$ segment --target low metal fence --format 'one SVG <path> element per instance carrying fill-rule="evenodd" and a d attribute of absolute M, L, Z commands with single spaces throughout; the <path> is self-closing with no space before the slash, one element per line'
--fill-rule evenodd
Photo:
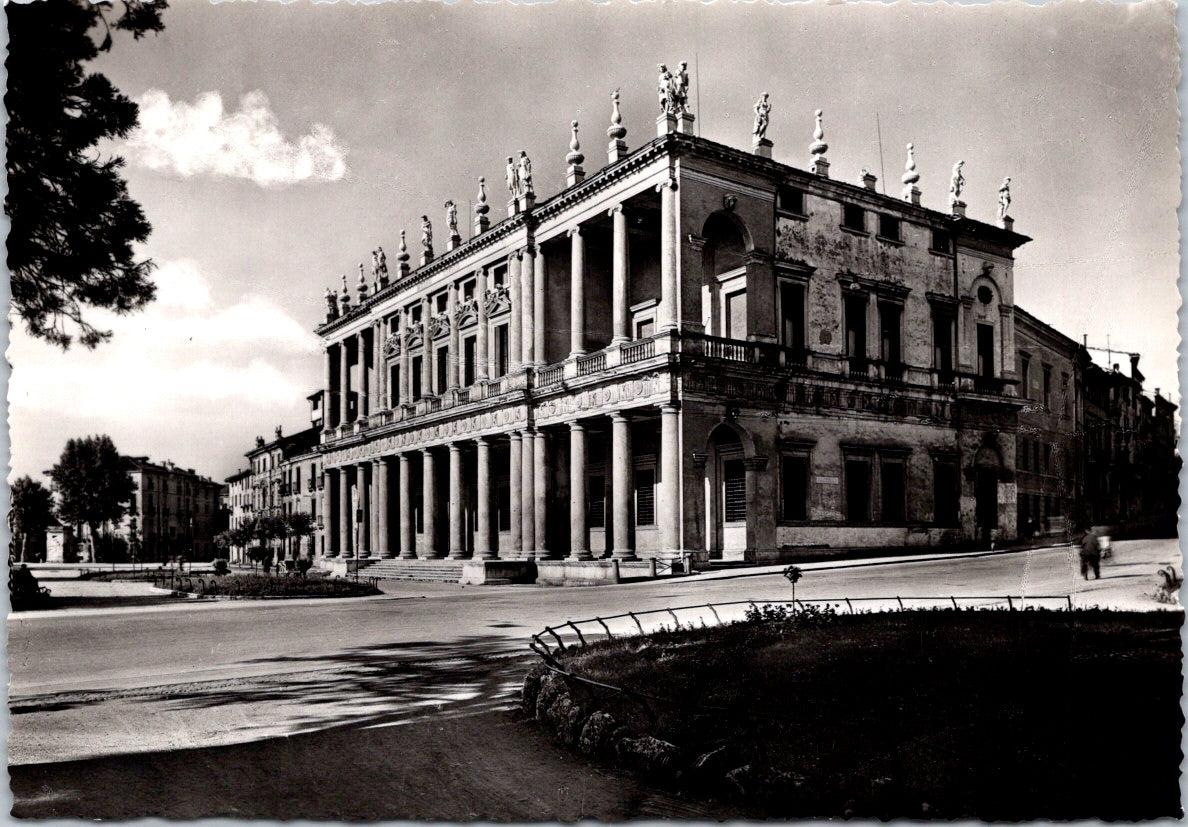
<path fill-rule="evenodd" d="M 745 619 L 748 610 L 758 610 L 765 605 L 803 609 L 807 606 L 830 607 L 843 614 L 924 609 L 1024 610 L 1030 609 L 1073 610 L 1072 598 L 1068 595 L 983 595 L 979 596 L 918 597 L 910 596 L 849 598 L 820 598 L 807 600 L 775 599 L 756 599 L 661 608 L 572 621 L 545 628 L 532 636 L 529 647 L 548 662 L 552 662 L 556 655 L 573 648 L 582 648 L 596 641 L 642 636 L 666 630 L 723 625 Z"/>

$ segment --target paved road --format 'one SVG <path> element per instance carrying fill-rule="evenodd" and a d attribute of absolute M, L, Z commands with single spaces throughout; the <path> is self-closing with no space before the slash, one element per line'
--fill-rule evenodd
<path fill-rule="evenodd" d="M 22 788 L 43 771 L 62 779 L 66 767 L 78 767 L 80 783 L 68 797 L 81 807 L 89 776 L 110 759 L 120 768 L 131 754 L 162 756 L 217 750 L 265 750 L 237 760 L 267 763 L 272 738 L 316 738 L 305 761 L 337 760 L 342 727 L 360 737 L 405 739 L 409 750 L 440 742 L 446 726 L 467 733 L 479 719 L 510 750 L 515 741 L 491 713 L 512 706 L 527 658 L 525 644 L 532 633 L 565 620 L 699 603 L 789 598 L 791 588 L 775 568 L 597 588 L 478 587 L 417 583 L 393 584 L 383 597 L 343 600 L 197 603 L 192 601 L 19 614 L 9 617 L 12 730 L 9 747 L 18 806 L 24 814 L 133 816 L 158 810 L 114 810 L 91 801 L 91 809 L 55 810 L 59 790 Z M 1071 595 L 1075 604 L 1153 609 L 1154 569 L 1181 560 L 1175 540 L 1120 542 L 1100 581 L 1081 581 L 1074 549 L 1064 548 L 931 561 L 878 561 L 804 566 L 798 599 L 948 595 Z M 524 809 L 511 800 L 489 811 L 461 801 L 443 809 L 419 809 L 407 800 L 395 811 L 340 809 L 322 811 L 322 817 L 390 817 L 417 812 L 426 818 L 505 817 L 628 817 L 639 814 L 639 790 L 623 788 L 597 807 Z M 180 818 L 215 813 L 197 806 L 160 812 Z M 397 748 L 391 741 L 375 742 L 376 756 Z M 525 743 L 515 748 L 533 756 L 543 747 Z M 603 787 L 590 775 L 591 802 Z M 655 813 L 678 813 L 662 801 Z M 540 772 L 559 772 L 555 759 Z M 363 752 L 363 761 L 388 761 Z M 619 799 L 634 794 L 630 807 Z"/>

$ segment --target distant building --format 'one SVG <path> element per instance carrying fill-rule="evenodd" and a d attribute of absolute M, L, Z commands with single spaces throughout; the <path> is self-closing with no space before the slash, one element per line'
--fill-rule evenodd
<path fill-rule="evenodd" d="M 316 524 L 319 516 L 317 488 L 321 473 L 321 457 L 317 449 L 320 441 L 321 423 L 318 419 L 316 426 L 286 437 L 278 426 L 274 441 L 265 442 L 263 437 L 257 437 L 256 447 L 246 453 L 250 466 L 244 479 L 238 474 L 233 477 L 237 496 L 246 495 L 246 502 L 242 505 L 241 518 L 249 521 L 263 515 L 284 516 L 301 512 L 309 513 Z M 293 559 L 301 553 L 297 537 L 278 543 L 280 553 L 277 559 Z M 309 538 L 299 541 L 306 546 L 314 541 Z"/>
<path fill-rule="evenodd" d="M 221 484 L 198 474 L 191 468 L 181 468 L 169 461 L 154 464 L 147 456 L 125 457 L 135 488 L 128 512 L 113 532 L 131 546 L 137 544 L 136 558 L 141 561 L 163 561 L 182 555 L 191 560 L 206 560 L 218 555 L 212 539 L 224 526 L 219 500 Z"/>

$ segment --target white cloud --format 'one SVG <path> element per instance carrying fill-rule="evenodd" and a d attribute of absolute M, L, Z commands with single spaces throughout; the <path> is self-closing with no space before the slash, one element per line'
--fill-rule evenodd
<path fill-rule="evenodd" d="M 13 324 L 8 359 L 13 366 L 9 387 L 11 431 L 23 434 L 22 444 L 13 444 L 13 464 L 22 474 L 39 471 L 32 457 L 54 456 L 66 438 L 80 434 L 63 432 L 83 420 L 89 432 L 132 433 L 166 431 L 151 444 L 136 444 L 138 437 L 129 438 L 121 450 L 149 452 L 162 457 L 183 456 L 208 443 L 249 447 L 251 422 L 262 418 L 301 422 L 306 397 L 320 376 L 319 339 L 267 297 L 249 294 L 225 306 L 213 299 L 209 280 L 193 261 L 164 262 L 155 273 L 160 297 L 143 312 L 124 317 L 93 313 L 97 325 L 114 330 L 114 339 L 91 352 L 77 346 L 66 353 L 29 337 L 18 322 Z"/>
<path fill-rule="evenodd" d="M 192 103 L 171 100 L 166 92 L 152 88 L 137 99 L 140 106 L 139 125 L 126 142 L 126 152 L 130 161 L 155 170 L 170 172 L 186 177 L 205 174 L 247 179 L 265 187 L 286 185 L 306 181 L 338 181 L 346 175 L 345 151 L 329 127 L 318 123 L 312 125 L 307 134 L 292 140 L 283 134 L 266 95 L 258 90 L 242 95 L 236 112 L 225 112 L 220 93 L 204 92 Z"/>

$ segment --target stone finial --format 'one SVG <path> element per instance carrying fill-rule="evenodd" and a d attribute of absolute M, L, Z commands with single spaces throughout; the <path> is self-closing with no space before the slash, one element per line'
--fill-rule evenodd
<path fill-rule="evenodd" d="M 813 157 L 811 169 L 812 173 L 828 178 L 829 163 L 825 156 L 829 146 L 824 140 L 823 117 L 823 110 L 817 109 L 815 113 L 815 127 L 813 135 L 814 140 L 810 145 L 810 152 Z"/>
<path fill-rule="evenodd" d="M 479 177 L 479 189 L 476 204 L 474 208 L 474 233 L 476 236 L 488 230 L 489 228 L 489 221 L 488 214 L 490 207 L 487 201 L 487 196 L 485 186 L 485 177 Z"/>
<path fill-rule="evenodd" d="M 921 192 L 916 185 L 920 178 L 919 174 L 916 170 L 916 163 L 914 159 L 914 148 L 912 143 L 908 143 L 906 147 L 907 153 L 907 160 L 905 164 L 905 171 L 901 178 L 904 187 L 902 193 L 903 200 L 907 201 L 915 205 L 919 205 Z"/>
<path fill-rule="evenodd" d="M 611 124 L 607 131 L 607 135 L 609 140 L 607 153 L 608 163 L 613 163 L 627 156 L 627 146 L 624 139 L 627 132 L 626 128 L 622 126 L 622 116 L 620 110 L 620 92 L 617 88 L 611 95 L 612 103 L 612 111 Z"/>
<path fill-rule="evenodd" d="M 334 320 L 339 316 L 338 305 L 338 299 L 336 294 L 328 286 L 325 291 L 326 311 L 326 323 Z"/>
<path fill-rule="evenodd" d="M 341 314 L 345 315 L 349 312 L 351 301 L 346 275 L 342 274 L 341 278 L 342 282 L 342 289 L 340 299 Z"/>
<path fill-rule="evenodd" d="M 966 204 L 961 198 L 965 182 L 963 171 L 964 160 L 959 160 L 953 167 L 951 175 L 951 179 L 949 195 L 949 204 L 952 215 L 957 216 L 964 217 Z"/>
<path fill-rule="evenodd" d="M 358 264 L 359 275 L 358 288 L 357 288 L 359 304 L 361 304 L 366 300 L 369 290 L 365 275 L 364 263 Z"/>
<path fill-rule="evenodd" d="M 581 165 L 584 160 L 584 156 L 580 150 L 580 144 L 578 136 L 579 123 L 576 119 L 571 122 L 572 135 L 570 143 L 570 152 L 566 155 L 567 166 L 567 186 L 572 186 L 584 180 L 584 170 Z"/>
<path fill-rule="evenodd" d="M 409 256 L 406 240 L 406 232 L 402 229 L 400 232 L 400 241 L 397 258 L 398 262 L 398 278 L 402 279 L 408 276 L 410 271 Z"/>
<path fill-rule="evenodd" d="M 1010 187 L 1011 177 L 1005 177 L 998 191 L 998 219 L 1001 226 L 1010 229 L 1013 225 L 1013 221 L 1009 214 L 1009 209 L 1011 202 L 1011 196 Z"/>

